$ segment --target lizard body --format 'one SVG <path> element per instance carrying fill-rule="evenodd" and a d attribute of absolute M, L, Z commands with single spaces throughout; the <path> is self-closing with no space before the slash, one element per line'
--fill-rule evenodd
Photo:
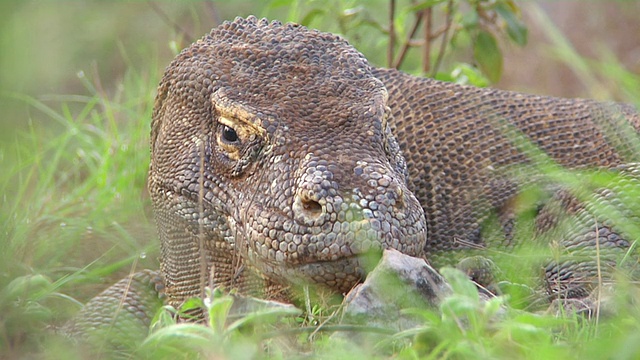
<path fill-rule="evenodd" d="M 632 106 L 575 99 L 563 99 L 457 85 L 414 77 L 395 70 L 372 68 L 363 56 L 340 37 L 293 25 L 251 18 L 226 22 L 182 52 L 168 67 L 159 87 L 153 114 L 149 182 L 161 243 L 161 272 L 168 303 L 176 306 L 191 296 L 200 296 L 205 285 L 213 284 L 268 298 L 289 300 L 289 285 L 308 281 L 343 293 L 354 287 L 366 273 L 366 252 L 390 248 L 440 264 L 442 255 L 456 250 L 493 245 L 504 248 L 511 246 L 513 202 L 527 181 L 510 174 L 535 163 L 535 152 L 526 152 L 516 138 L 524 137 L 559 165 L 571 168 L 613 168 L 633 161 L 634 150 L 620 139 L 619 129 L 639 130 L 640 116 Z M 549 265 L 546 278 L 566 281 L 587 274 L 574 265 Z M 484 235 L 483 222 L 496 215 L 505 235 L 490 245 Z M 626 248 L 629 243 L 614 236 L 595 239 L 603 247 Z M 593 247 L 593 235 L 580 236 L 580 243 Z M 567 289 L 556 283 L 549 292 Z M 91 307 L 101 304 L 99 296 Z"/>

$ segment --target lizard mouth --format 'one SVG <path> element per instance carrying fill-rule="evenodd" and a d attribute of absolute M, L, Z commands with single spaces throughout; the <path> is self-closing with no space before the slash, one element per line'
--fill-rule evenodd
<path fill-rule="evenodd" d="M 381 257 L 382 251 L 372 251 L 365 254 L 348 256 L 335 260 L 317 261 L 306 263 L 286 266 L 269 263 L 262 263 L 260 267 L 268 277 L 281 280 L 278 281 L 301 285 L 320 285 L 341 293 L 346 293 L 363 280 L 366 276 L 377 264 Z"/>
<path fill-rule="evenodd" d="M 399 209 L 377 214 L 361 210 L 362 215 L 347 219 L 345 214 L 335 214 L 335 218 L 318 225 L 303 224 L 279 208 L 268 207 L 255 200 L 245 206 L 239 205 L 222 209 L 206 199 L 199 200 L 204 202 L 204 212 L 194 218 L 192 209 L 197 209 L 198 195 L 181 188 L 176 192 L 191 205 L 182 207 L 177 210 L 186 214 L 183 218 L 196 228 L 203 226 L 209 235 L 233 243 L 248 263 L 257 267 L 263 275 L 277 282 L 302 282 L 319 284 L 341 292 L 346 292 L 363 279 L 368 271 L 376 265 L 383 249 L 394 249 L 411 256 L 419 256 L 426 241 L 427 229 L 420 212 Z M 205 225 L 198 225 L 197 218 L 213 219 L 209 216 L 227 213 L 214 221 L 208 220 Z"/>
<path fill-rule="evenodd" d="M 356 258 L 372 253 L 379 253 L 384 249 L 395 249 L 412 256 L 420 254 L 426 240 L 426 229 L 418 216 L 405 223 L 405 227 L 400 226 L 398 221 L 394 221 L 394 216 L 406 219 L 408 215 L 399 211 L 389 214 L 378 215 L 378 217 L 366 215 L 349 221 L 337 221 L 327 222 L 318 226 L 307 226 L 296 221 L 278 209 L 267 208 L 257 203 L 249 205 L 249 210 L 243 227 L 249 249 L 254 253 L 255 257 L 263 262 L 272 262 L 289 266 L 334 262 L 341 259 Z"/>
<path fill-rule="evenodd" d="M 377 265 L 384 249 L 395 249 L 411 256 L 419 256 L 426 241 L 426 229 L 417 217 L 415 227 L 407 226 L 403 228 L 390 221 L 385 222 L 378 217 L 364 217 L 349 221 L 339 221 L 327 222 L 318 226 L 307 226 L 290 218 L 279 209 L 268 208 L 258 203 L 249 205 L 245 223 L 241 225 L 246 235 L 248 256 L 266 276 L 279 282 L 315 284 L 328 287 L 338 292 L 346 292 L 362 280 L 371 269 Z M 407 217 L 398 211 L 387 216 Z M 266 231 L 264 224 L 270 225 Z"/>

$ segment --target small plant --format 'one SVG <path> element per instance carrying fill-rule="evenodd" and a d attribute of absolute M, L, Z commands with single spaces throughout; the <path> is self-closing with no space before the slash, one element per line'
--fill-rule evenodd
<path fill-rule="evenodd" d="M 237 314 L 233 309 L 234 302 L 255 301 L 225 293 L 219 288 L 214 289 L 206 288 L 206 299 L 194 298 L 189 300 L 178 310 L 165 306 L 156 316 L 151 326 L 151 332 L 135 353 L 136 356 L 155 359 L 161 357 L 207 358 L 213 356 L 227 356 L 233 358 L 249 358 L 262 357 L 263 343 L 269 339 L 263 335 L 268 332 L 273 333 L 276 326 L 290 326 L 296 323 L 294 319 L 300 312 L 293 307 L 275 307 L 256 302 L 257 310 L 244 314 Z M 176 318 L 191 319 L 189 323 L 175 320 Z"/>

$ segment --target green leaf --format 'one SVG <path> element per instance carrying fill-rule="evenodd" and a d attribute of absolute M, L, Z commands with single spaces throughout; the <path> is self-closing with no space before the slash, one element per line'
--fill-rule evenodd
<path fill-rule="evenodd" d="M 441 274 L 446 280 L 453 290 L 455 294 L 463 295 L 468 297 L 477 301 L 479 298 L 478 291 L 476 286 L 468 277 L 468 276 L 461 271 L 455 268 L 445 267 L 440 270 Z"/>
<path fill-rule="evenodd" d="M 477 36 L 474 43 L 474 57 L 483 73 L 488 77 L 491 82 L 495 83 L 500 80 L 503 68 L 503 57 L 501 51 L 495 38 L 490 32 L 484 31 L 480 31 Z"/>
<path fill-rule="evenodd" d="M 209 325 L 217 334 L 222 334 L 234 299 L 230 296 L 226 295 L 222 297 L 212 299 L 211 303 L 208 310 L 209 314 Z"/>
<path fill-rule="evenodd" d="M 461 14 L 460 19 L 460 24 L 461 24 L 463 28 L 469 29 L 476 28 L 478 25 L 479 21 L 479 17 L 477 12 L 473 11 Z"/>
<path fill-rule="evenodd" d="M 179 309 L 181 313 L 188 313 L 188 312 L 204 308 L 204 305 L 201 298 L 197 297 L 192 297 L 194 298 L 190 298 L 183 303 Z"/>
<path fill-rule="evenodd" d="M 484 87 L 488 86 L 490 82 L 482 72 L 477 68 L 465 63 L 459 63 L 461 64 L 456 64 L 454 68 L 448 76 L 448 77 L 444 74 L 435 76 L 438 80 L 454 82 L 458 84 L 467 85 L 471 85 L 479 87 Z"/>
<path fill-rule="evenodd" d="M 457 318 L 461 318 L 470 317 L 474 316 L 478 309 L 478 302 L 468 297 L 462 296 L 458 296 L 454 295 L 446 298 L 442 301 L 440 305 L 440 309 L 443 315 L 452 317 Z"/>
<path fill-rule="evenodd" d="M 506 297 L 500 296 L 496 297 L 492 297 L 484 303 L 484 307 L 483 311 L 486 317 L 492 317 L 499 313 L 504 307 L 506 303 Z"/>
<path fill-rule="evenodd" d="M 526 45 L 528 36 L 528 30 L 525 26 L 523 22 L 518 18 L 513 8 L 509 7 L 506 3 L 498 3 L 495 9 L 498 14 L 505 20 L 507 27 L 507 34 L 517 45 L 522 46 Z"/>
<path fill-rule="evenodd" d="M 447 0 L 427 0 L 422 2 L 421 2 L 408 8 L 408 12 L 414 13 L 427 8 L 433 7 Z"/>
<path fill-rule="evenodd" d="M 221 339 L 213 330 L 205 326 L 198 324 L 185 324 L 183 323 L 169 326 L 158 330 L 147 337 L 137 350 L 136 354 L 138 358 L 147 358 L 151 359 L 164 358 L 203 358 L 203 354 L 208 353 L 220 347 Z"/>
<path fill-rule="evenodd" d="M 9 301 L 17 301 L 18 299 L 29 300 L 35 300 L 51 290 L 52 284 L 48 278 L 40 274 L 36 274 L 34 275 L 28 275 L 19 277 L 10 282 L 2 294 L 3 298 Z"/>
<path fill-rule="evenodd" d="M 157 331 L 162 328 L 177 324 L 175 315 L 178 311 L 170 305 L 165 305 L 158 310 L 154 316 L 151 322 L 150 329 L 150 333 Z"/>

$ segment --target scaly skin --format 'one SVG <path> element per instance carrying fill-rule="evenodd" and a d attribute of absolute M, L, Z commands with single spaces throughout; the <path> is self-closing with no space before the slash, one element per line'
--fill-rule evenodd
<path fill-rule="evenodd" d="M 640 121 L 637 110 L 626 105 L 554 98 L 450 84 L 371 67 L 360 53 L 339 37 L 298 26 L 248 18 L 225 23 L 183 51 L 168 67 L 158 89 L 152 124 L 149 184 L 162 246 L 161 267 L 168 303 L 176 306 L 189 297 L 201 295 L 204 286 L 211 284 L 272 299 L 291 300 L 290 285 L 302 282 L 318 284 L 345 293 L 361 280 L 366 271 L 366 252 L 391 247 L 411 256 L 424 257 L 438 266 L 446 262 L 447 254 L 460 249 L 495 246 L 502 250 L 511 246 L 514 208 L 517 194 L 534 179 L 537 155 L 518 142 L 518 136 L 527 139 L 558 164 L 571 168 L 613 168 L 633 160 L 634 153 L 620 133 L 637 133 Z M 624 249 L 629 245 L 606 223 L 593 223 L 589 209 L 576 204 L 569 210 L 585 219 L 577 230 L 557 238 L 562 247 L 593 249 L 597 238 L 600 248 Z M 549 293 L 560 292 L 566 296 L 585 296 L 595 265 L 560 261 L 549 264 L 546 276 Z M 543 231 L 554 227 L 553 207 L 543 207 L 538 223 Z M 496 238 L 485 235 L 484 222 L 497 217 L 504 233 Z M 552 195 L 561 203 L 572 203 L 572 195 Z"/>
<path fill-rule="evenodd" d="M 399 143 L 408 164 L 408 187 L 416 196 L 424 209 L 429 232 L 424 255 L 437 266 L 442 265 L 453 250 L 475 249 L 491 247 L 503 251 L 514 246 L 512 232 L 519 191 L 538 180 L 548 187 L 537 166 L 541 151 L 558 165 L 568 169 L 621 169 L 621 179 L 610 185 L 609 196 L 601 196 L 601 190 L 589 197 L 592 206 L 585 209 L 567 190 L 558 191 L 558 185 L 552 186 L 549 195 L 563 204 L 561 212 L 574 214 L 574 224 L 559 234 L 549 233 L 563 215 L 553 211 L 554 201 L 541 208 L 537 220 L 538 235 L 547 235 L 563 258 L 548 264 L 545 271 L 546 291 L 553 297 L 587 297 L 597 277 L 596 238 L 605 273 L 612 268 L 606 265 L 616 262 L 610 258 L 604 261 L 604 254 L 625 252 L 629 244 L 605 217 L 598 223 L 593 219 L 598 207 L 608 206 L 622 189 L 630 190 L 636 176 L 637 146 L 640 117 L 636 109 L 627 104 L 605 103 L 581 99 L 564 99 L 450 84 L 411 76 L 387 69 L 374 69 L 374 75 L 384 83 L 389 93 L 389 103 L 393 114 L 392 131 Z M 490 236 L 482 225 L 493 217 L 498 218 L 503 230 L 502 236 Z M 523 146 L 521 138 L 535 146 L 533 150 Z M 630 210 L 624 214 L 631 217 L 635 212 Z"/>
<path fill-rule="evenodd" d="M 152 155 L 149 183 L 162 244 L 162 270 L 170 303 L 176 304 L 188 297 L 198 295 L 211 267 L 215 284 L 251 293 L 268 288 L 264 296 L 280 298 L 287 283 L 303 280 L 325 285 L 337 291 L 347 291 L 364 276 L 362 254 L 372 249 L 393 248 L 412 256 L 421 256 L 427 236 L 426 224 L 420 203 L 406 185 L 406 166 L 390 127 L 391 114 L 387 106 L 387 91 L 371 70 L 363 56 L 336 35 L 309 31 L 299 26 L 272 24 L 250 20 L 239 20 L 221 26 L 180 54 L 168 68 L 160 84 L 153 118 L 151 143 Z"/>

